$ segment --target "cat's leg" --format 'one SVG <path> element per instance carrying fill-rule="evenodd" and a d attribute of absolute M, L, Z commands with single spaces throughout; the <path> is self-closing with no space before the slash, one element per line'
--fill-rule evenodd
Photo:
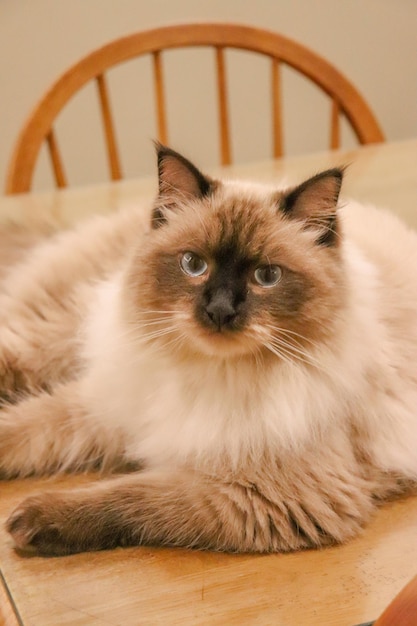
<path fill-rule="evenodd" d="M 35 393 L 43 389 L 50 389 L 57 383 L 69 378 L 76 370 L 79 363 L 78 327 L 79 323 L 79 312 L 63 306 L 59 307 L 56 302 L 47 302 L 42 306 L 35 301 L 25 308 L 17 302 L 7 313 L 8 321 L 4 320 L 0 327 L 0 397 L 13 400 L 21 391 Z"/>
<path fill-rule="evenodd" d="M 83 551 L 106 549 L 121 545 L 156 544 L 228 551 L 259 552 L 287 551 L 345 541 L 355 535 L 369 516 L 374 506 L 369 486 L 359 476 L 349 483 L 345 481 L 346 476 L 328 476 L 326 482 L 314 485 L 307 474 L 304 481 L 292 486 L 288 482 L 281 488 L 279 474 L 274 485 L 265 486 L 238 482 L 226 482 L 193 472 L 152 470 L 112 480 L 70 493 L 49 493 L 29 498 L 10 516 L 7 526 L 19 548 L 33 550 L 45 555 L 60 555 Z"/>
<path fill-rule="evenodd" d="M 33 474 L 37 475 L 69 470 L 73 471 L 96 467 L 111 467 L 120 463 L 123 452 L 122 436 L 113 430 L 108 431 L 96 420 L 89 418 L 78 394 L 78 381 L 57 386 L 52 395 L 44 392 L 36 396 L 31 396 L 14 405 L 4 405 L 0 410 L 0 478 L 24 477 Z"/>

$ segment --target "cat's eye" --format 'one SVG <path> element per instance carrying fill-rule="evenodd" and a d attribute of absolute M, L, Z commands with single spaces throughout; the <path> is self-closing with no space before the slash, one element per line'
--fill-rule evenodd
<path fill-rule="evenodd" d="M 282 276 L 282 271 L 280 267 L 276 265 L 265 265 L 257 268 L 254 273 L 254 279 L 260 286 L 268 288 L 268 287 L 272 287 L 277 284 L 280 280 Z"/>
<path fill-rule="evenodd" d="M 181 256 L 180 261 L 180 266 L 184 273 L 192 277 L 198 277 L 203 275 L 207 271 L 208 267 L 207 262 L 199 256 L 193 252 L 187 251 Z"/>

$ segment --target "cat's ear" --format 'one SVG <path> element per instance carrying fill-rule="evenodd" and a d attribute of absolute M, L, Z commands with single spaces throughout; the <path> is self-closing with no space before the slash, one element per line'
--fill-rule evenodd
<path fill-rule="evenodd" d="M 317 244 L 328 246 L 335 246 L 338 242 L 338 234 L 337 205 L 345 168 L 334 168 L 318 174 L 281 196 L 279 202 L 280 210 L 287 216 L 304 222 L 306 228 L 313 228 L 318 231 Z"/>
<path fill-rule="evenodd" d="M 152 224 L 155 229 L 167 221 L 166 213 L 170 210 L 175 210 L 175 206 L 190 199 L 201 198 L 210 194 L 214 188 L 214 181 L 200 172 L 192 163 L 180 154 L 169 148 L 157 142 L 156 144 L 158 171 L 159 193 L 153 213 L 152 218 Z"/>

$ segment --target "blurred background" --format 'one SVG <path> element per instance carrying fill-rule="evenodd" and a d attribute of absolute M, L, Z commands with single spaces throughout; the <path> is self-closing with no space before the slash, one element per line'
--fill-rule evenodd
<path fill-rule="evenodd" d="M 376 115 L 388 140 L 399 140 L 417 135 L 417 57 L 416 52 L 417 0 L 246 0 L 69 0 L 0 0 L 0 186 L 3 191 L 7 163 L 18 132 L 30 110 L 55 78 L 85 54 L 115 38 L 140 30 L 171 23 L 187 21 L 232 21 L 268 28 L 299 41 L 328 59 L 351 80 L 364 96 Z M 195 51 L 175 50 L 166 59 L 169 143 L 204 167 L 218 165 L 219 157 L 213 52 L 203 49 Z M 124 175 L 128 177 L 155 173 L 152 140 L 156 135 L 153 88 L 150 59 L 142 58 L 125 64 L 111 71 L 109 77 L 118 141 L 121 149 Z M 244 52 L 229 52 L 227 58 L 232 126 L 232 149 L 234 162 L 251 162 L 271 157 L 272 143 L 269 104 L 269 65 L 260 58 L 253 58 Z M 102 134 L 93 87 L 88 87 L 78 94 L 59 119 L 57 131 L 71 185 L 104 180 L 106 168 L 104 151 L 97 140 Z M 285 153 L 290 155 L 327 149 L 329 106 L 320 93 L 305 80 L 286 70 L 284 78 Z M 44 189 L 52 184 L 43 153 L 37 171 L 34 189 Z M 354 142 L 346 128 L 343 132 L 346 147 Z"/>

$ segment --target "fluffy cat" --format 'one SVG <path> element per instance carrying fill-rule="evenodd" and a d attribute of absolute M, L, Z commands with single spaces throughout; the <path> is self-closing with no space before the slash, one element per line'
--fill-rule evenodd
<path fill-rule="evenodd" d="M 140 209 L 131 209 L 106 217 L 96 217 L 70 231 L 55 233 L 33 245 L 6 272 L 1 283 L 0 376 L 3 406 L 0 412 L 0 474 L 3 479 L 93 468 L 113 470 L 134 464 L 140 470 L 69 492 L 41 494 L 23 501 L 6 524 L 18 547 L 52 555 L 146 543 L 231 551 L 289 551 L 347 541 L 357 533 L 380 502 L 412 487 L 417 479 L 417 236 L 390 214 L 350 202 L 338 208 L 342 169 L 324 171 L 288 191 L 242 182 L 213 181 L 177 152 L 158 144 L 159 193 L 147 228 Z"/>

